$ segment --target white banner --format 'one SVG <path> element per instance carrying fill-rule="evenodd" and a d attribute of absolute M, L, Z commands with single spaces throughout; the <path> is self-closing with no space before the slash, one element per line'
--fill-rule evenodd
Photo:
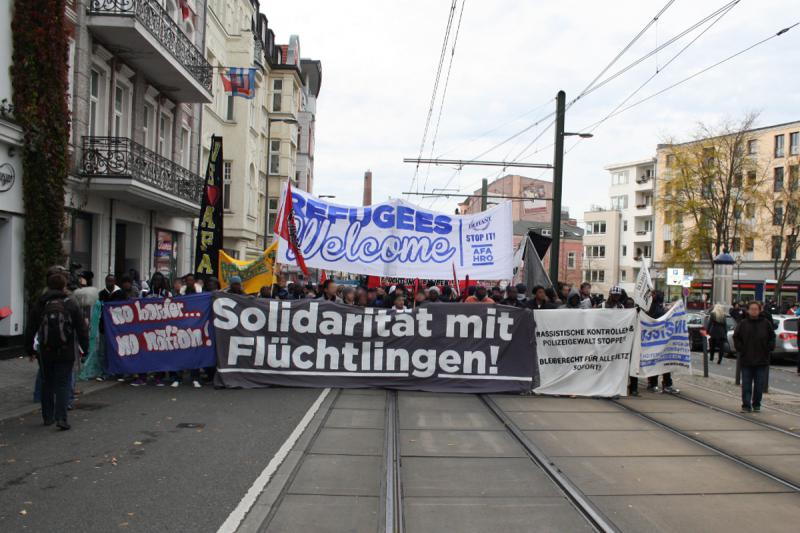
<path fill-rule="evenodd" d="M 643 261 L 638 275 L 636 281 L 633 294 L 634 303 L 644 310 L 649 310 L 652 302 L 652 295 L 653 285 L 647 264 Z"/>
<path fill-rule="evenodd" d="M 534 311 L 536 330 L 539 385 L 533 392 L 547 394 L 611 397 L 617 395 L 626 395 L 631 355 L 635 339 L 636 309 L 588 309 L 584 310 L 552 310 Z"/>
<path fill-rule="evenodd" d="M 454 265 L 460 279 L 468 276 L 474 280 L 510 280 L 513 274 L 513 231 L 511 201 L 477 214 L 461 216 L 429 211 L 399 199 L 364 207 L 351 207 L 325 202 L 303 191 L 292 189 L 293 209 L 301 251 L 308 267 L 366 275 L 431 279 L 448 279 L 452 277 Z M 279 239 L 278 263 L 295 264 L 295 259 L 284 239 Z"/>
<path fill-rule="evenodd" d="M 636 343 L 631 369 L 631 375 L 641 377 L 657 376 L 668 372 L 675 373 L 691 373 L 691 347 L 686 319 L 686 313 L 683 303 L 679 301 L 661 318 L 655 319 L 644 313 L 640 313 L 637 329 L 637 337 L 641 341 Z"/>

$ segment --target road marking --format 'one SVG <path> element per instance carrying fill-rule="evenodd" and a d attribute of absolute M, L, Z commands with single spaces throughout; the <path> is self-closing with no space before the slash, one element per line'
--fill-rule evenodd
<path fill-rule="evenodd" d="M 278 468 L 288 455 L 319 409 L 331 389 L 325 388 L 305 414 L 296 427 L 257 478 L 239 503 L 220 527 L 217 533 L 234 533 L 241 523 Z"/>

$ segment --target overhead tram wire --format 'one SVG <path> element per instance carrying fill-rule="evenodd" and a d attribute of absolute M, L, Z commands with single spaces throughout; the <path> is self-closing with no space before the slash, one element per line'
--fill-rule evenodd
<path fill-rule="evenodd" d="M 656 71 L 618 104 L 600 121 L 589 127 L 581 130 L 592 134 L 604 121 L 611 116 L 629 101 L 662 72 L 698 40 L 713 27 L 738 4 L 740 0 L 735 1 L 724 11 L 696 36 L 668 60 L 664 65 L 659 68 L 657 67 Z M 574 144 L 566 150 L 566 154 L 570 152 L 582 142 L 584 138 L 578 138 Z"/>
<path fill-rule="evenodd" d="M 433 88 L 420 147 L 418 158 L 422 158 L 427 137 L 438 91 L 442 68 L 446 54 L 447 46 L 454 16 L 457 0 L 452 0 L 451 8 L 448 15 L 448 19 L 446 27 L 438 64 Z M 415 183 L 419 186 L 417 181 L 419 169 L 419 164 L 417 164 L 412 178 L 410 190 L 414 188 Z"/>
<path fill-rule="evenodd" d="M 431 143 L 430 158 L 433 158 L 437 138 L 447 93 L 451 71 L 456 50 L 466 0 L 462 0 L 461 8 L 451 50 L 450 60 L 449 61 L 444 86 L 441 97 L 436 125 Z M 423 186 L 423 191 L 426 190 L 430 172 L 430 165 L 427 165 L 425 180 Z"/>
<path fill-rule="evenodd" d="M 743 54 L 775 38 L 783 35 L 797 26 L 800 25 L 800 21 L 793 24 L 782 29 L 776 33 L 753 44 L 715 63 L 704 68 L 699 71 L 639 100 L 608 115 L 602 119 L 582 129 L 595 129 L 608 120 L 631 109 L 640 105 L 701 75 Z"/>

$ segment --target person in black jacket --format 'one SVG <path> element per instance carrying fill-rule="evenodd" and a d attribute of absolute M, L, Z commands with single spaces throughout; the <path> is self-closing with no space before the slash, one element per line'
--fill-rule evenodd
<path fill-rule="evenodd" d="M 715 352 L 718 352 L 718 364 L 721 364 L 724 354 L 724 345 L 727 339 L 727 331 L 726 314 L 724 308 L 721 304 L 716 304 L 709 315 L 705 319 L 704 327 L 709 337 L 709 361 L 713 363 Z"/>
<path fill-rule="evenodd" d="M 772 321 L 764 316 L 761 304 L 752 300 L 747 306 L 746 317 L 739 323 L 734 331 L 733 337 L 735 348 L 739 356 L 741 368 L 742 398 L 742 412 L 760 412 L 762 395 L 766 385 L 768 367 L 770 363 L 770 354 L 775 349 L 776 337 Z"/>
<path fill-rule="evenodd" d="M 47 291 L 43 294 L 32 308 L 29 317 L 25 341 L 26 348 L 31 359 L 37 356 L 37 352 L 34 348 L 34 341 L 38 336 L 38 357 L 42 378 L 41 400 L 43 421 L 46 426 L 56 423 L 59 429 L 66 430 L 71 428 L 67 421 L 67 407 L 70 395 L 70 378 L 76 355 L 76 341 L 84 352 L 88 351 L 88 330 L 80 309 L 75 301 L 69 298 L 66 292 L 67 279 L 64 274 L 51 274 L 47 280 Z M 50 324 L 56 324 L 62 319 L 65 324 L 58 329 L 59 335 L 54 335 L 54 328 L 42 324 L 47 314 L 56 318 L 50 320 Z M 47 328 L 47 339 L 42 338 L 41 328 Z"/>

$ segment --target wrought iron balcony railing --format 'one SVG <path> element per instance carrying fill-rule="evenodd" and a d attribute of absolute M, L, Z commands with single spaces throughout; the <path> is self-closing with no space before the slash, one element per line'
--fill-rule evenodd
<path fill-rule="evenodd" d="M 127 138 L 115 137 L 92 137 L 84 136 L 83 141 L 83 154 L 80 173 L 85 177 L 128 177 L 156 188 L 165 193 L 199 205 L 202 197 L 203 179 L 182 166 Z"/>
<path fill-rule="evenodd" d="M 155 0 L 91 0 L 87 9 L 88 15 L 135 17 L 192 76 L 199 83 L 210 92 L 212 88 L 213 73 L 210 65 L 204 56 L 203 52 L 197 48 L 160 4 Z"/>

